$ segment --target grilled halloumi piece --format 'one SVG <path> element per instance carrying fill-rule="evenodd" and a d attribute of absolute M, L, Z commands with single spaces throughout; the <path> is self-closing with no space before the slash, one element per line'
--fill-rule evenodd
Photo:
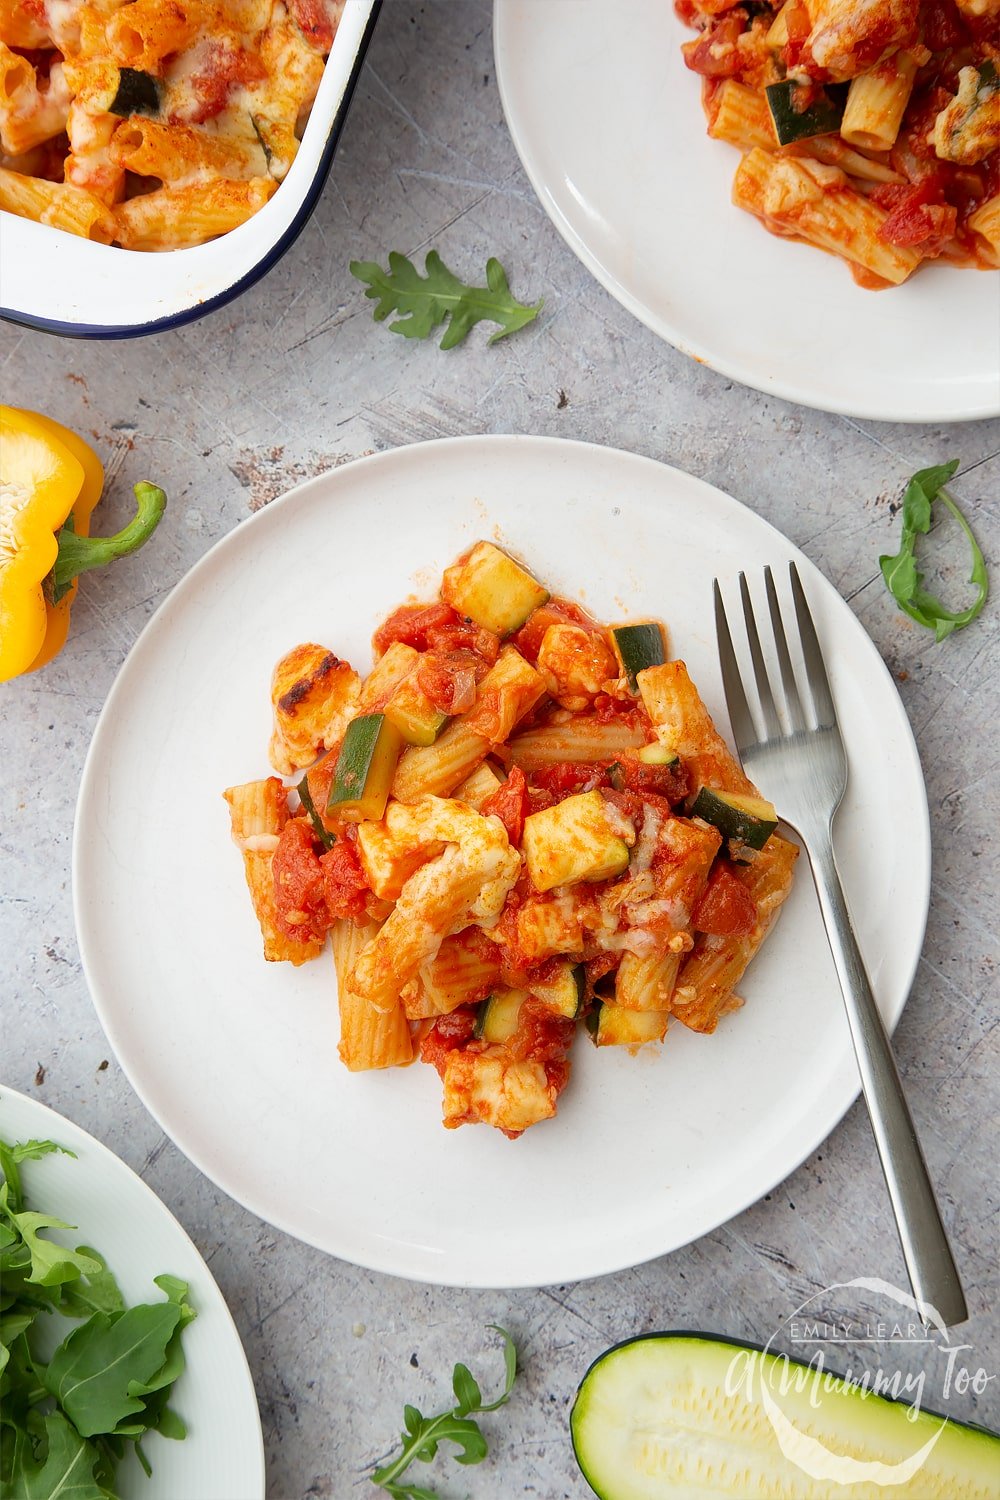
<path fill-rule="evenodd" d="M 307 643 L 296 646 L 279 661 L 273 673 L 271 689 L 274 725 L 269 751 L 270 763 L 279 774 L 288 775 L 311 764 L 323 751 L 330 748 L 342 738 L 348 722 L 354 716 L 361 687 L 359 674 L 323 646 Z"/>

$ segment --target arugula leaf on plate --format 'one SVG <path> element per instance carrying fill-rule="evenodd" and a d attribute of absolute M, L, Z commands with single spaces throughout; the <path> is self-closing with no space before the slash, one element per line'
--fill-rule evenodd
<path fill-rule="evenodd" d="M 403 315 L 390 324 L 390 330 L 409 338 L 426 339 L 445 321 L 449 320 L 439 347 L 447 350 L 462 342 L 476 323 L 485 320 L 500 325 L 488 340 L 491 345 L 535 320 L 544 303 L 523 304 L 512 295 L 505 270 L 495 257 L 486 262 L 486 287 L 464 284 L 443 262 L 437 252 L 432 250 L 426 255 L 424 277 L 408 257 L 396 251 L 389 253 L 387 272 L 376 262 L 351 261 L 350 273 L 368 286 L 364 296 L 377 301 L 373 314 L 375 321 L 383 321 L 393 312 Z"/>
<path fill-rule="evenodd" d="M 989 588 L 985 559 L 967 520 L 944 486 L 958 468 L 958 459 L 919 471 L 912 476 L 904 493 L 902 507 L 902 534 L 898 554 L 880 556 L 879 563 L 886 585 L 904 612 L 922 626 L 933 630 L 938 643 L 957 629 L 964 628 L 980 614 L 987 600 Z M 917 537 L 930 531 L 934 504 L 941 500 L 962 529 L 969 543 L 972 561 L 969 582 L 977 588 L 977 598 L 963 610 L 951 611 L 935 596 L 923 587 L 923 574 L 917 566 L 916 549 Z"/>
<path fill-rule="evenodd" d="M 44 1417 L 45 1458 L 37 1457 L 27 1432 L 17 1432 L 13 1442 L 11 1472 L 3 1493 L 13 1500 L 80 1500 L 108 1500 L 108 1491 L 96 1482 L 94 1471 L 99 1456 L 94 1447 L 77 1433 L 69 1422 L 57 1411 Z"/>

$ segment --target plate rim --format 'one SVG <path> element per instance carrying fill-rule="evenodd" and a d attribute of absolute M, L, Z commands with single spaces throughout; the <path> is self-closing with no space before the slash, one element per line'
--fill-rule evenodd
<path fill-rule="evenodd" d="M 54 1131 L 47 1128 L 43 1138 L 58 1140 L 67 1127 L 81 1139 L 68 1144 L 80 1146 L 81 1140 L 102 1165 L 107 1164 L 110 1171 L 119 1170 L 129 1182 L 130 1191 L 139 1191 L 165 1215 L 182 1241 L 186 1244 L 197 1259 L 214 1296 L 240 1356 L 256 1417 L 258 1483 L 260 1500 L 265 1500 L 266 1486 L 266 1455 L 259 1401 L 253 1374 L 242 1338 L 226 1299 L 201 1251 L 170 1208 L 148 1183 L 109 1146 L 71 1118 L 45 1103 L 8 1084 L 0 1082 L 0 1111 L 6 1099 L 16 1100 L 17 1105 L 40 1113 L 45 1119 L 53 1121 Z M 243 1496 L 240 1500 L 258 1500 L 256 1491 L 254 1496 Z"/>
<path fill-rule="evenodd" d="M 971 422 L 1000 417 L 1000 371 L 997 397 L 976 407 L 966 407 L 959 413 L 928 408 L 917 411 L 902 405 L 871 406 L 861 411 L 845 399 L 817 398 L 779 377 L 771 377 L 690 338 L 681 335 L 669 319 L 657 313 L 632 292 L 597 255 L 567 216 L 546 180 L 536 153 L 529 149 L 517 123 L 517 113 L 511 102 L 510 76 L 506 71 L 505 57 L 515 56 L 516 49 L 502 46 L 507 20 L 520 0 L 493 0 L 492 17 L 494 68 L 505 122 L 520 162 L 546 214 L 568 247 L 605 290 L 642 324 L 687 357 L 748 388 L 811 409 L 865 421 L 889 422 L 911 425 L 939 422 Z"/>
<path fill-rule="evenodd" d="M 582 1281 L 618 1273 L 675 1252 L 738 1216 L 796 1171 L 839 1125 L 862 1093 L 859 1077 L 844 1102 L 835 1101 L 824 1121 L 769 1186 L 740 1197 L 725 1217 L 673 1243 L 639 1253 L 626 1252 L 595 1268 L 539 1281 L 538 1276 L 519 1273 L 502 1281 L 450 1274 L 443 1278 L 421 1268 L 405 1267 L 395 1243 L 386 1249 L 371 1244 L 365 1257 L 335 1249 L 318 1234 L 306 1232 L 230 1186 L 204 1163 L 208 1153 L 181 1128 L 177 1132 L 151 1103 L 142 1079 L 141 1060 L 126 1059 L 118 1039 L 121 1033 L 91 976 L 90 943 L 83 914 L 83 867 L 87 856 L 83 825 L 97 779 L 104 739 L 113 736 L 117 698 L 124 696 L 141 659 L 140 647 L 160 618 L 177 605 L 175 601 L 196 586 L 197 579 L 214 565 L 216 557 L 261 518 L 301 501 L 302 496 L 361 470 L 405 460 L 412 450 L 427 454 L 483 444 L 523 451 L 534 446 L 541 460 L 546 450 L 576 451 L 581 460 L 595 454 L 638 466 L 700 488 L 725 505 L 746 513 L 752 522 L 779 536 L 794 552 L 799 570 L 839 600 L 844 609 L 843 622 L 865 643 L 890 695 L 899 718 L 900 748 L 906 752 L 925 790 L 912 826 L 920 844 L 920 918 L 914 929 L 915 948 L 895 1009 L 883 1016 L 890 1036 L 896 1028 L 912 989 L 923 947 L 930 906 L 932 854 L 929 807 L 919 754 L 911 725 L 894 680 L 875 643 L 837 589 L 793 541 L 753 509 L 720 488 L 670 464 L 625 449 L 574 439 L 525 433 L 498 434 L 478 433 L 413 442 L 368 454 L 300 482 L 225 533 L 181 577 L 143 627 L 118 670 L 98 718 L 84 764 L 74 815 L 71 870 L 74 921 L 84 976 L 98 1018 L 122 1070 L 141 1102 L 172 1142 L 210 1182 L 264 1222 L 317 1249 L 362 1268 L 424 1284 L 471 1289 L 523 1289 L 569 1280 Z"/>

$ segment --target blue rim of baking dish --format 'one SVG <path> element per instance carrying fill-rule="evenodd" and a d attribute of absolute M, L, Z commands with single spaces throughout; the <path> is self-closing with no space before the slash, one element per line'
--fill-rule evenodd
<path fill-rule="evenodd" d="M 350 75 L 312 182 L 295 217 L 275 244 L 238 280 L 212 297 L 182 311 L 149 322 L 117 326 L 58 321 L 0 306 L 0 319 L 30 329 L 64 337 L 113 341 L 146 336 L 178 328 L 195 321 L 219 309 L 252 287 L 272 269 L 297 239 L 315 208 L 326 182 L 382 6 L 382 0 L 374 0 Z"/>

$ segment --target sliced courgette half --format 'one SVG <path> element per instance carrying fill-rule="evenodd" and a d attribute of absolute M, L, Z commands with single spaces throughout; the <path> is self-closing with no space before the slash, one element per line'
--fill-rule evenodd
<path fill-rule="evenodd" d="M 158 80 L 148 72 L 123 66 L 119 71 L 117 91 L 108 107 L 110 113 L 124 117 L 139 114 L 154 116 L 160 114 L 160 86 Z"/>
<path fill-rule="evenodd" d="M 656 621 L 612 627 L 612 635 L 616 651 L 632 692 L 637 693 L 637 673 L 645 668 L 664 664 L 665 656 L 662 628 Z"/>
<path fill-rule="evenodd" d="M 666 1333 L 646 1335 L 614 1346 L 593 1363 L 580 1384 L 570 1419 L 574 1451 L 584 1476 L 600 1500 L 666 1500 L 697 1495 L 752 1500 L 799 1500 L 803 1497 L 880 1493 L 898 1500 L 951 1500 L 995 1497 L 1000 1466 L 1000 1437 L 861 1389 L 838 1376 L 750 1345 L 702 1334 Z"/>
<path fill-rule="evenodd" d="M 676 751 L 658 742 L 654 742 L 641 747 L 638 752 L 638 758 L 643 764 L 661 766 L 676 766 L 679 762 L 679 757 Z"/>
<path fill-rule="evenodd" d="M 441 590 L 442 598 L 458 612 L 483 627 L 503 637 L 519 629 L 535 609 L 549 598 L 549 593 L 531 575 L 500 549 L 488 542 L 479 542 L 464 560 L 445 571 Z"/>
<path fill-rule="evenodd" d="M 586 1024 L 597 1047 L 616 1045 L 635 1047 L 653 1041 L 661 1041 L 666 1034 L 669 1012 L 656 1012 L 627 1010 L 609 1002 L 597 1002 L 588 1014 Z"/>
<path fill-rule="evenodd" d="M 447 721 L 448 716 L 434 705 L 421 688 L 414 672 L 397 685 L 384 709 L 385 716 L 397 730 L 406 744 L 427 746 L 433 743 Z"/>
<path fill-rule="evenodd" d="M 702 787 L 697 794 L 691 807 L 691 815 L 700 818 L 716 827 L 726 837 L 755 850 L 762 849 L 777 826 L 777 813 L 774 805 L 765 799 Z"/>
<path fill-rule="evenodd" d="M 542 892 L 564 885 L 582 881 L 593 882 L 615 877 L 628 866 L 629 850 L 598 790 L 567 797 L 555 806 L 530 814 L 525 820 L 522 845 L 529 876 L 535 890 Z"/>
<path fill-rule="evenodd" d="M 531 982 L 530 993 L 553 1012 L 568 1019 L 575 1019 L 579 1012 L 585 992 L 585 970 L 582 964 L 563 963 L 547 980 Z"/>
<path fill-rule="evenodd" d="M 350 821 L 378 820 L 383 816 L 401 747 L 400 734 L 383 713 L 358 716 L 349 723 L 338 758 L 328 797 L 326 813 Z"/>
<path fill-rule="evenodd" d="M 765 92 L 778 142 L 782 145 L 839 131 L 844 111 L 846 95 L 841 91 L 820 90 L 808 104 L 801 108 L 795 107 L 806 95 L 804 90 L 813 86 L 801 85 L 789 79 L 766 86 Z"/>
<path fill-rule="evenodd" d="M 519 989 L 498 990 L 479 1005 L 473 1033 L 475 1037 L 492 1044 L 501 1044 L 513 1037 L 517 1030 L 521 1006 L 527 997 L 527 992 Z"/>

